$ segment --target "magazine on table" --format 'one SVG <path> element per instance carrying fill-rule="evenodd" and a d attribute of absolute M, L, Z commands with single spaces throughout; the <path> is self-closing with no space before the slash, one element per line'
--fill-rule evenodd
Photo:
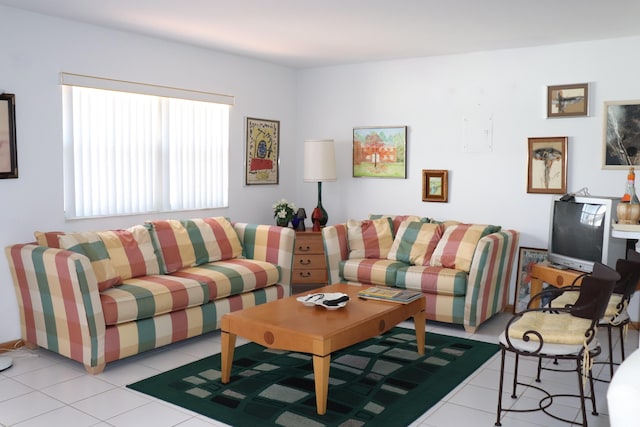
<path fill-rule="evenodd" d="M 422 292 L 418 291 L 381 286 L 374 286 L 362 290 L 358 292 L 358 297 L 365 299 L 379 300 L 388 301 L 406 304 L 424 296 Z"/>

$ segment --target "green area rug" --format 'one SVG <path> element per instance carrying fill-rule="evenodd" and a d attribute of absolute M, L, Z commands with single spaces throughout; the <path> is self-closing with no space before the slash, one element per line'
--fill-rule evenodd
<path fill-rule="evenodd" d="M 128 387 L 234 426 L 389 426 L 408 425 L 442 398 L 498 351 L 498 345 L 442 335 L 427 333 L 425 355 L 421 356 L 416 351 L 414 330 L 397 327 L 389 332 L 333 354 L 331 362 L 327 411 L 323 416 L 317 416 L 313 376 L 312 355 L 267 349 L 254 343 L 242 345 L 235 350 L 231 381 L 226 386 L 220 382 L 220 354 L 203 359 L 127 386 Z"/>

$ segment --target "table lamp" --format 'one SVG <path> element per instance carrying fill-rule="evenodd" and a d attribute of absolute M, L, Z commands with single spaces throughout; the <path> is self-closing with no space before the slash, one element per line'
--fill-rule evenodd
<path fill-rule="evenodd" d="M 318 182 L 318 203 L 311 216 L 313 223 L 313 231 L 318 231 L 327 224 L 328 219 L 328 215 L 322 204 L 322 182 L 336 180 L 336 169 L 334 141 L 329 139 L 324 140 L 306 140 L 304 144 L 304 182 Z"/>

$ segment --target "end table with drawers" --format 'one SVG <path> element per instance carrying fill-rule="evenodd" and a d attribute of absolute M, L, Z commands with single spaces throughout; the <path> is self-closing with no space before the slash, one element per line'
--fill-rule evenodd
<path fill-rule="evenodd" d="M 327 285 L 327 271 L 325 255 L 321 232 L 315 231 L 296 231 L 296 241 L 294 253 L 293 270 L 292 280 L 291 284 L 292 294 L 301 293 L 323 286 Z"/>

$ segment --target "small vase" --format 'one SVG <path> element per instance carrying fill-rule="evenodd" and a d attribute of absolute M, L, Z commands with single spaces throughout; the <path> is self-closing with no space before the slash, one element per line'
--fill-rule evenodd
<path fill-rule="evenodd" d="M 285 218 L 277 218 L 276 221 L 277 225 L 283 227 L 288 227 L 289 221 Z"/>

